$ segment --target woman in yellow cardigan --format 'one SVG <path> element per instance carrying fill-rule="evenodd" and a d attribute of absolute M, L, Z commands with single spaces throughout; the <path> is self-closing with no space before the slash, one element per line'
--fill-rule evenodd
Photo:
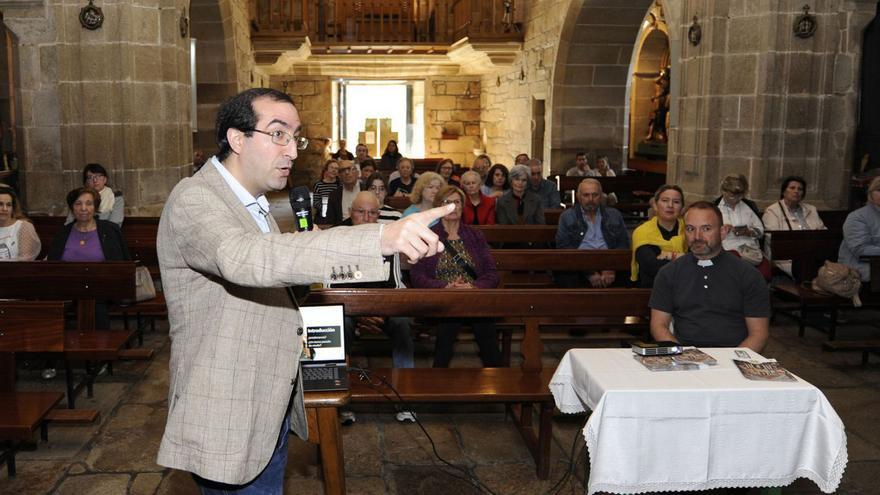
<path fill-rule="evenodd" d="M 685 240 L 684 223 L 681 215 L 684 203 L 684 197 L 682 189 L 676 185 L 663 185 L 657 191 L 654 196 L 656 215 L 638 227 L 633 233 L 632 246 L 633 252 L 631 268 L 631 281 L 637 283 L 640 287 L 651 288 L 657 272 L 670 261 L 687 252 Z"/>

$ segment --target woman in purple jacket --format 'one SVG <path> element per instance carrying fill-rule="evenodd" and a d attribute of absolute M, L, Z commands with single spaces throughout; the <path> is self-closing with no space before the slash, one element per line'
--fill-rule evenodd
<path fill-rule="evenodd" d="M 446 186 L 437 193 L 434 202 L 435 207 L 453 203 L 456 208 L 432 228 L 447 248 L 442 253 L 423 259 L 410 270 L 412 285 L 417 288 L 440 288 L 453 289 L 496 288 L 499 282 L 499 277 L 488 245 L 482 233 L 460 221 L 465 194 L 456 186 Z M 461 320 L 441 320 L 436 329 L 437 338 L 435 348 L 434 367 L 448 367 L 452 357 L 454 344 L 461 326 L 465 322 L 472 327 L 480 352 L 480 357 L 485 367 L 497 367 L 501 365 L 501 357 L 494 320 L 483 318 L 472 318 Z"/>

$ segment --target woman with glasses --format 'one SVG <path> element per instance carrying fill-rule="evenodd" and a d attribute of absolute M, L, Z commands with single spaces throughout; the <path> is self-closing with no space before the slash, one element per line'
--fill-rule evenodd
<path fill-rule="evenodd" d="M 767 282 L 771 277 L 771 270 L 770 263 L 761 251 L 759 240 L 763 238 L 764 226 L 757 212 L 747 203 L 745 198 L 749 188 L 747 178 L 740 174 L 733 174 L 725 177 L 720 186 L 722 195 L 717 205 L 723 216 L 723 224 L 728 230 L 726 237 L 722 241 L 722 245 L 725 250 L 742 258 L 757 267 Z"/>
<path fill-rule="evenodd" d="M 378 223 L 391 223 L 402 218 L 401 212 L 386 204 L 385 200 L 387 196 L 387 182 L 384 176 L 380 172 L 376 172 L 366 179 L 366 189 L 376 195 L 379 200 L 380 205 Z"/>
<path fill-rule="evenodd" d="M 418 288 L 455 289 L 494 288 L 498 286 L 499 278 L 489 247 L 481 231 L 461 222 L 462 206 L 466 195 L 456 186 L 445 186 L 436 195 L 434 206 L 454 204 L 456 208 L 430 229 L 439 236 L 445 247 L 443 252 L 429 258 L 425 258 L 413 265 L 410 271 L 412 286 Z M 501 365 L 501 357 L 494 320 L 485 318 L 439 320 L 436 330 L 437 337 L 433 367 L 448 367 L 452 357 L 455 340 L 462 325 L 467 324 L 472 328 L 478 345 L 481 359 L 484 367 L 497 367 Z"/>
<path fill-rule="evenodd" d="M 436 173 L 432 172 L 426 172 L 417 179 L 410 197 L 412 204 L 404 210 L 402 216 L 405 217 L 412 214 L 431 209 L 435 198 L 440 189 L 446 184 L 443 177 Z M 435 221 L 431 226 L 437 222 Z"/>
<path fill-rule="evenodd" d="M 106 169 L 101 165 L 97 163 L 89 163 L 84 168 L 82 173 L 83 187 L 94 189 L 100 196 L 100 208 L 96 211 L 97 219 L 109 221 L 121 227 L 124 220 L 124 197 L 120 191 L 115 192 L 108 185 L 108 175 Z M 64 224 L 69 224 L 75 220 L 74 212 L 70 211 Z"/>
<path fill-rule="evenodd" d="M 436 173 L 440 174 L 444 180 L 447 185 L 454 185 L 459 187 L 459 182 L 453 175 L 455 166 L 453 160 L 448 158 L 445 158 L 439 162 L 436 169 Z"/>

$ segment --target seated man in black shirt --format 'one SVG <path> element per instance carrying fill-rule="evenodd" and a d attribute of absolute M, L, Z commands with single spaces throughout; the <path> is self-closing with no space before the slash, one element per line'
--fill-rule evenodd
<path fill-rule="evenodd" d="M 649 304 L 652 309 L 650 326 L 652 337 L 658 341 L 676 341 L 686 345 L 705 347 L 747 347 L 760 353 L 766 344 L 769 332 L 770 301 L 767 286 L 759 272 L 746 262 L 723 250 L 721 243 L 728 230 L 723 224 L 721 213 L 715 205 L 707 202 L 697 202 L 690 206 L 685 215 L 685 233 L 690 252 L 661 268 L 655 280 Z M 669 329 L 674 318 L 674 333 Z"/>

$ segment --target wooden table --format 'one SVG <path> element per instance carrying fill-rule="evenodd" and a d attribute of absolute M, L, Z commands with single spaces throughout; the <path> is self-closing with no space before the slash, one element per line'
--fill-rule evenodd
<path fill-rule="evenodd" d="M 343 448 L 341 432 L 339 427 L 338 408 L 347 404 L 350 398 L 350 391 L 317 392 L 305 392 L 304 399 L 307 416 L 309 436 L 308 442 L 318 444 L 322 468 L 324 491 L 326 495 L 346 494 Z"/>

